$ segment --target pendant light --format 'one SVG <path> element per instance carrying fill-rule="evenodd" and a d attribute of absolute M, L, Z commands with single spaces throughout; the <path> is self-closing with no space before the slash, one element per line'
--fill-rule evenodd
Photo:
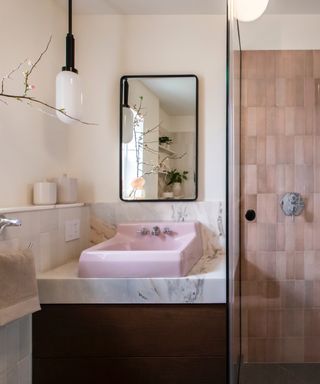
<path fill-rule="evenodd" d="M 268 5 L 269 1 L 270 0 L 235 0 L 235 17 L 239 20 L 244 22 L 248 22 L 253 21 L 259 18 L 265 11 Z"/>
<path fill-rule="evenodd" d="M 130 107 L 129 102 L 128 104 L 129 96 L 129 84 L 127 78 L 125 78 L 124 81 L 123 92 L 122 117 L 122 142 L 127 144 L 131 142 L 133 138 L 133 133 L 134 115 L 133 111 Z"/>
<path fill-rule="evenodd" d="M 56 78 L 56 108 L 63 111 L 68 115 L 72 117 L 72 119 L 57 110 L 57 113 L 58 118 L 65 123 L 70 124 L 74 122 L 74 119 L 80 119 L 83 101 L 81 82 L 76 68 L 75 67 L 75 41 L 72 32 L 72 0 L 68 0 L 68 33 L 66 37 L 66 64 Z"/>

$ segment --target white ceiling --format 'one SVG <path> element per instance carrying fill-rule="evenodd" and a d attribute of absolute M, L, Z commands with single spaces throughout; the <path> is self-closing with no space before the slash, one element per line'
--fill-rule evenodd
<path fill-rule="evenodd" d="M 225 14 L 226 3 L 225 0 L 73 0 L 73 5 L 75 13 L 104 14 Z M 67 0 L 55 0 L 66 8 Z"/>
<path fill-rule="evenodd" d="M 267 10 L 267 13 L 272 14 L 320 14 L 320 0 L 270 0 Z"/>
<path fill-rule="evenodd" d="M 73 0 L 74 8 L 74 13 L 89 14 L 225 14 L 226 10 L 226 0 Z M 320 0 L 270 0 L 267 10 L 267 14 L 320 14 Z M 67 0 L 55 0 L 65 8 L 67 4 Z"/>

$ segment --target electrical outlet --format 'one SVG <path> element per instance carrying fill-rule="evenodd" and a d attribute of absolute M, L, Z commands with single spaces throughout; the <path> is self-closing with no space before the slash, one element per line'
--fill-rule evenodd
<path fill-rule="evenodd" d="M 80 237 L 80 219 L 76 219 L 72 220 L 69 220 L 65 222 L 65 241 L 67 242 L 81 238 Z"/>

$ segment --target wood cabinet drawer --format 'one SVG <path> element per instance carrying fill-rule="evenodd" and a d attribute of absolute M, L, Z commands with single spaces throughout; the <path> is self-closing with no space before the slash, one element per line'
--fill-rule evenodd
<path fill-rule="evenodd" d="M 225 305 L 67 305 L 43 305 L 41 311 L 33 315 L 33 354 L 35 358 L 52 357 L 56 358 L 69 357 L 198 357 L 202 356 L 221 357 L 226 355 L 226 310 Z"/>
<path fill-rule="evenodd" d="M 34 359 L 33 368 L 33 384 L 68 384 L 72 383 L 83 384 L 99 384 L 103 383 L 112 384 L 193 384 L 226 384 L 226 363 L 224 358 L 202 358 L 121 358 L 109 359 L 105 358 L 51 359 Z"/>

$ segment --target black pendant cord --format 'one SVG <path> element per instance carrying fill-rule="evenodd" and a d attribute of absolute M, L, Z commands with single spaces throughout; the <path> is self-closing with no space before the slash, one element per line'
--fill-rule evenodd
<path fill-rule="evenodd" d="M 68 0 L 68 33 L 71 34 L 72 34 L 72 0 Z"/>
<path fill-rule="evenodd" d="M 72 0 L 68 0 L 68 33 L 66 37 L 66 64 L 67 65 L 62 68 L 63 71 L 71 71 L 75 73 L 79 73 L 75 67 L 75 41 L 74 37 L 72 33 Z"/>

